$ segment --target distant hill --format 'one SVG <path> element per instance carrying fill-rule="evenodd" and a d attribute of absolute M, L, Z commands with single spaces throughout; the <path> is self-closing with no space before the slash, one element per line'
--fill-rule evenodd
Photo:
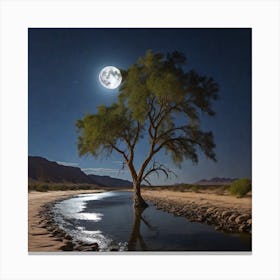
<path fill-rule="evenodd" d="M 30 181 L 34 181 L 50 183 L 64 183 L 85 184 L 93 184 L 98 185 L 104 187 L 131 187 L 132 183 L 129 181 L 111 177 L 107 176 L 100 176 L 92 174 L 90 175 L 85 174 L 81 169 L 77 167 L 67 166 L 61 165 L 56 162 L 48 160 L 42 157 L 34 156 L 28 156 L 28 177 Z"/>
<path fill-rule="evenodd" d="M 98 183 L 106 186 L 115 187 L 132 187 L 132 182 L 126 180 L 115 178 L 108 176 L 102 176 L 91 174 L 87 175 L 94 181 L 98 184 Z"/>
<path fill-rule="evenodd" d="M 61 182 L 78 183 L 93 183 L 91 179 L 83 172 L 82 172 L 80 168 L 68 166 L 61 165 L 55 162 L 46 159 L 42 157 L 38 157 L 28 156 L 28 177 L 33 180 L 44 182 L 63 183 Z"/>
<path fill-rule="evenodd" d="M 236 178 L 222 178 L 217 177 L 207 180 L 208 179 L 203 179 L 199 181 L 194 183 L 194 184 L 201 185 L 228 185 L 232 183 L 234 181 L 238 179 Z"/>

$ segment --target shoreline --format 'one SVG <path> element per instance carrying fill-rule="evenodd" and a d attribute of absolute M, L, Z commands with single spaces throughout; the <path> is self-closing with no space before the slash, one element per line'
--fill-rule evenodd
<path fill-rule="evenodd" d="M 220 195 L 208 193 L 182 192 L 176 192 L 168 190 L 143 190 L 142 195 L 144 199 L 150 201 L 158 209 L 179 216 L 185 217 L 191 222 L 197 222 L 207 224 L 215 227 L 216 230 L 231 232 L 247 233 L 251 234 L 252 228 L 252 211 L 251 206 L 252 202 L 251 197 L 239 198 L 227 195 Z"/>
<path fill-rule="evenodd" d="M 251 234 L 252 225 L 251 198 L 236 198 L 231 196 L 206 193 L 184 192 L 179 192 L 167 190 L 150 190 L 142 189 L 142 197 L 153 204 L 157 209 L 171 213 L 177 216 L 181 216 L 186 218 L 191 222 L 198 222 L 214 226 L 216 230 L 228 232 L 235 232 Z M 70 251 L 98 251 L 99 247 L 97 243 L 88 244 L 81 242 L 74 242 L 71 237 L 66 233 L 54 222 L 53 215 L 51 210 L 54 204 L 62 200 L 70 198 L 79 194 L 101 193 L 108 190 L 76 190 L 74 191 L 59 191 L 39 192 L 33 191 L 28 193 L 28 252 L 39 252 L 43 253 L 47 252 Z"/>
<path fill-rule="evenodd" d="M 81 242 L 73 244 L 71 236 L 68 235 L 55 224 L 50 210 L 54 204 L 61 200 L 67 199 L 80 194 L 100 193 L 106 190 L 76 190 L 72 191 L 57 191 L 41 192 L 33 191 L 28 193 L 28 253 L 37 252 L 45 253 L 46 252 L 69 251 L 98 251 L 98 243 L 89 244 L 85 244 Z"/>

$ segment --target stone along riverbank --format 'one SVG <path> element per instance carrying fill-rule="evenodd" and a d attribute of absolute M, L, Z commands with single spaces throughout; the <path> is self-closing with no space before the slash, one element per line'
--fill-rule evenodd
<path fill-rule="evenodd" d="M 190 221 L 204 223 L 214 226 L 216 230 L 220 230 L 232 232 L 244 232 L 251 233 L 252 228 L 251 197 L 242 198 L 238 198 L 227 195 L 219 195 L 211 193 L 180 192 L 178 192 L 167 190 L 153 190 L 155 191 L 146 190 L 142 191 L 144 198 L 154 204 L 157 209 L 171 213 L 178 216 L 184 216 Z"/>

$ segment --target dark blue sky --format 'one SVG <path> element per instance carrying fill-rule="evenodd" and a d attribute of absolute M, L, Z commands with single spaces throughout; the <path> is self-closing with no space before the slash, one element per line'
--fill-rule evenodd
<path fill-rule="evenodd" d="M 217 114 L 214 118 L 202 118 L 203 126 L 206 130 L 212 130 L 215 136 L 217 163 L 212 162 L 201 155 L 199 164 L 194 166 L 189 162 L 184 162 L 181 169 L 177 169 L 163 152 L 156 160 L 162 160 L 177 172 L 178 177 L 167 181 L 154 177 L 152 181 L 157 184 L 169 184 L 177 182 L 193 182 L 202 178 L 223 177 L 251 177 L 251 29 L 29 29 L 28 40 L 28 83 L 29 155 L 43 156 L 51 160 L 77 166 L 88 172 L 97 174 L 130 179 L 129 173 L 125 171 L 120 173 L 120 157 L 114 153 L 110 159 L 97 160 L 89 156 L 79 158 L 77 148 L 77 134 L 75 122 L 87 113 L 95 113 L 97 105 L 104 104 L 110 104 L 116 100 L 118 91 L 106 89 L 99 84 L 98 77 L 99 72 L 104 66 L 111 65 L 121 68 L 127 68 L 149 49 L 164 53 L 176 50 L 183 52 L 187 56 L 188 64 L 186 69 L 193 68 L 200 73 L 212 76 L 220 86 L 220 100 L 213 104 Z M 143 141 L 137 149 L 137 163 L 141 161 L 145 155 L 146 147 Z"/>

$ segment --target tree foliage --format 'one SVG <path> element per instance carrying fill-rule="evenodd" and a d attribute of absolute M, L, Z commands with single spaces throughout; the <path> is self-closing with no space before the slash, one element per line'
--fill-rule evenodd
<path fill-rule="evenodd" d="M 162 172 L 168 175 L 170 170 L 163 165 L 152 160 L 157 153 L 162 150 L 171 155 L 173 162 L 179 166 L 183 160 L 188 159 L 194 163 L 198 163 L 198 150 L 202 151 L 208 158 L 215 160 L 213 135 L 211 131 L 202 131 L 200 118 L 201 112 L 211 116 L 215 114 L 212 108 L 212 101 L 218 99 L 218 86 L 213 78 L 198 74 L 195 70 L 185 71 L 186 61 L 185 56 L 177 51 L 166 55 L 147 51 L 146 55 L 126 70 L 121 70 L 123 79 L 119 92 L 118 101 L 109 106 L 99 106 L 96 114 L 87 115 L 76 123 L 79 130 L 78 148 L 80 155 L 91 154 L 96 157 L 103 156 L 108 156 L 114 151 L 121 154 L 131 173 L 133 182 L 140 184 L 143 180 L 148 181 L 148 176 L 154 172 Z M 141 137 L 148 137 L 150 145 L 146 152 L 146 157 L 139 170 L 135 170 L 134 161 L 135 148 Z"/>

